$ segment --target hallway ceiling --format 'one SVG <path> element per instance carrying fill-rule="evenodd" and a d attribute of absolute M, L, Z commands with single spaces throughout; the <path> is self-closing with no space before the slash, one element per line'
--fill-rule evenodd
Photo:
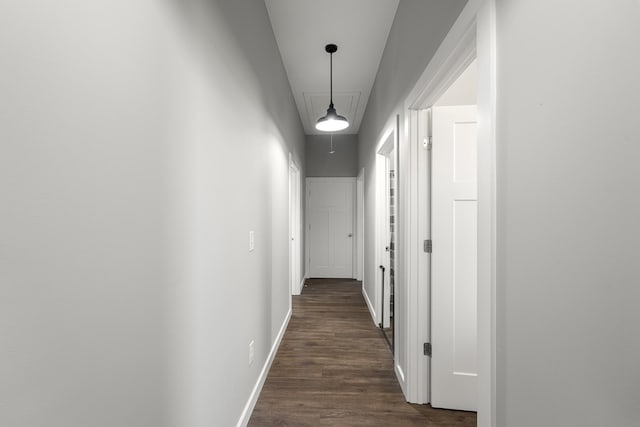
<path fill-rule="evenodd" d="M 350 122 L 349 128 L 336 133 L 357 134 L 376 75 L 390 29 L 395 15 L 399 0 L 265 0 L 275 36 L 304 128 L 306 134 L 323 134 L 315 129 L 316 120 L 325 114 L 329 104 L 329 54 L 325 52 L 325 44 L 332 43 L 338 44 L 338 50 L 333 57 L 333 100 L 338 114 L 344 115 Z"/>

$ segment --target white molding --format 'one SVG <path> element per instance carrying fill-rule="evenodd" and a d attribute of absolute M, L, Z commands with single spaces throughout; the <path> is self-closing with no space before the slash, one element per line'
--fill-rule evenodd
<path fill-rule="evenodd" d="M 238 427 L 246 427 L 249 421 L 269 372 L 271 366 L 275 358 L 278 349 L 286 330 L 292 314 L 292 310 L 290 308 L 287 314 L 275 340 L 259 376 L 248 400 L 236 425 Z"/>
<path fill-rule="evenodd" d="M 365 226 L 364 222 L 365 214 L 364 216 L 365 198 L 365 183 L 364 178 L 365 170 L 363 167 L 356 178 L 356 234 L 355 232 L 356 238 L 356 280 L 363 281 L 364 279 L 364 257 L 365 239 L 364 232 Z"/>
<path fill-rule="evenodd" d="M 378 326 L 377 317 L 375 310 L 367 293 L 363 283 L 362 289 L 362 293 L 372 318 L 373 322 L 376 327 Z"/>
<path fill-rule="evenodd" d="M 352 228 L 351 232 L 352 240 L 352 273 L 351 278 L 357 280 L 358 274 L 357 270 L 358 268 L 358 262 L 357 258 L 358 254 L 357 247 L 357 231 L 358 227 L 357 206 L 357 177 L 353 177 L 352 188 Z"/>
<path fill-rule="evenodd" d="M 304 209 L 303 230 L 302 235 L 305 235 L 304 242 L 304 255 L 305 277 L 308 277 L 310 269 L 309 254 L 310 254 L 309 241 L 309 209 L 309 177 L 304 177 Z"/>
<path fill-rule="evenodd" d="M 423 356 L 421 346 L 425 342 L 425 333 L 430 330 L 429 316 L 425 316 L 425 307 L 429 307 L 423 297 L 426 292 L 428 283 L 428 276 L 424 274 L 424 267 L 428 260 L 428 254 L 421 252 L 420 241 L 429 238 L 422 226 L 427 221 L 426 212 L 419 209 L 419 196 L 425 177 L 426 165 L 421 164 L 421 152 L 422 148 L 419 143 L 418 112 L 408 109 L 406 116 L 404 135 L 408 140 L 406 146 L 408 161 L 404 171 L 408 178 L 409 184 L 407 193 L 409 214 L 407 218 L 407 239 L 404 247 L 407 254 L 405 265 L 407 281 L 406 289 L 407 295 L 407 332 L 406 349 L 407 359 L 406 363 L 407 384 L 405 390 L 405 396 L 408 402 L 423 404 L 428 402 L 427 378 L 429 365 L 428 360 Z"/>
<path fill-rule="evenodd" d="M 383 279 L 378 266 L 386 264 L 388 253 L 384 250 L 388 243 L 388 219 L 387 205 L 388 199 L 387 186 L 387 162 L 390 154 L 395 151 L 395 170 L 399 172 L 397 167 L 399 159 L 398 122 L 398 116 L 394 115 L 388 122 L 376 147 L 376 152 L 374 170 L 374 198 L 375 202 L 374 233 L 375 285 L 374 306 L 380 308 L 381 318 L 377 319 L 377 323 L 384 323 L 385 328 L 388 324 L 388 314 L 382 308 L 386 302 L 380 299 L 382 293 Z M 396 200 L 401 201 L 400 186 L 396 185 Z M 400 252 L 397 252 L 396 266 L 400 264 Z M 400 281 L 400 272 L 396 270 L 396 282 Z M 397 224 L 401 224 L 400 214 L 396 214 Z M 397 241 L 401 241 L 399 226 L 397 232 Z M 397 173 L 397 182 L 401 182 Z M 396 205 L 399 213 L 398 202 Z"/>
<path fill-rule="evenodd" d="M 420 109 L 433 104 L 449 87 L 474 59 L 476 55 L 476 24 L 478 12 L 485 0 L 469 0 L 448 33 L 405 101 L 405 109 Z"/>
<path fill-rule="evenodd" d="M 294 295 L 300 295 L 304 286 L 304 284 L 307 278 L 305 273 L 305 275 L 302 278 L 300 283 L 298 285 L 297 293 L 294 293 Z"/>
<path fill-rule="evenodd" d="M 394 369 L 398 380 L 402 390 L 405 395 L 406 395 L 406 386 L 407 386 L 406 382 L 406 378 L 404 373 L 402 369 L 399 364 L 394 364 Z"/>
<path fill-rule="evenodd" d="M 485 228 L 479 228 L 478 243 L 478 412 L 477 424 L 482 427 L 492 427 L 497 424 L 496 415 L 497 398 L 496 393 L 496 271 L 496 239 L 497 227 L 496 204 L 497 198 L 496 181 L 497 161 L 496 150 L 497 84 L 496 21 L 495 0 L 486 0 L 477 15 L 478 80 L 487 84 L 478 87 L 478 158 L 479 162 L 478 177 L 478 224 L 491 224 Z"/>
<path fill-rule="evenodd" d="M 376 149 L 377 154 L 384 156 L 388 156 L 395 148 L 395 140 L 396 122 L 390 127 L 392 128 L 387 129 L 379 143 L 377 150 Z M 395 117 L 397 121 L 397 117 Z"/>

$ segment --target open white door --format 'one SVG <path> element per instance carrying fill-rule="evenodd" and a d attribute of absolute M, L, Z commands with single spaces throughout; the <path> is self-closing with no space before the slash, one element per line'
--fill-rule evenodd
<path fill-rule="evenodd" d="M 477 110 L 475 106 L 449 106 L 433 108 L 432 191 L 432 237 L 433 243 L 432 266 L 432 339 L 431 380 L 431 403 L 433 407 L 475 411 L 477 407 L 477 178 Z"/>
<path fill-rule="evenodd" d="M 353 224 L 355 182 L 355 178 L 307 178 L 307 210 L 308 252 L 307 256 L 308 268 L 307 277 L 326 278 L 353 278 L 353 255 L 355 242 Z"/>

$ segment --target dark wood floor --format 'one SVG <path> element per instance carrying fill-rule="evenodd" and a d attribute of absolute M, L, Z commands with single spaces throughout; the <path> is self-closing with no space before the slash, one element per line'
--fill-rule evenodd
<path fill-rule="evenodd" d="M 432 409 L 426 405 L 412 405 L 406 403 L 393 371 L 391 354 L 378 329 L 374 326 L 362 296 L 360 282 L 349 280 L 311 279 L 307 281 L 301 296 L 294 297 L 292 317 L 248 426 L 476 426 L 476 413 Z"/>

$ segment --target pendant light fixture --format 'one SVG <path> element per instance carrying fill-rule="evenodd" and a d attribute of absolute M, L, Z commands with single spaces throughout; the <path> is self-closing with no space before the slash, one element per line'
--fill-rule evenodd
<path fill-rule="evenodd" d="M 350 125 L 345 117 L 338 115 L 334 107 L 332 96 L 332 56 L 337 50 L 337 45 L 333 44 L 327 44 L 325 47 L 325 51 L 330 54 L 330 103 L 326 115 L 318 119 L 316 126 L 317 130 L 328 132 L 333 132 L 342 130 L 347 128 Z"/>

